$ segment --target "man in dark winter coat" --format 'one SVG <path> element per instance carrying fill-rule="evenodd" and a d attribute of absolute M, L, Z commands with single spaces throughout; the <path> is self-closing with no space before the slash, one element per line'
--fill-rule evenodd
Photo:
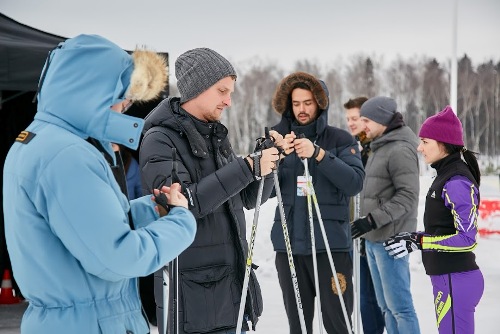
<path fill-rule="evenodd" d="M 324 83 L 307 73 L 298 72 L 285 77 L 277 87 L 273 100 L 273 107 L 282 117 L 281 122 L 272 128 L 284 136 L 286 158 L 280 163 L 278 174 L 295 267 L 306 326 L 308 333 L 312 333 L 312 325 L 315 293 L 311 238 L 306 197 L 299 185 L 304 178 L 304 169 L 303 159 L 307 159 L 308 167 L 311 176 L 341 289 L 348 315 L 351 316 L 353 304 L 352 261 L 350 254 L 352 244 L 349 223 L 349 198 L 361 192 L 364 173 L 357 143 L 347 131 L 327 125 L 328 103 L 328 91 Z M 333 274 L 329 262 L 316 213 L 313 219 L 320 292 L 321 308 L 324 326 L 328 333 L 344 333 L 348 332 Z M 301 328 L 296 303 L 279 211 L 277 207 L 271 237 L 276 254 L 276 266 L 290 328 L 290 333 L 301 333 Z"/>
<path fill-rule="evenodd" d="M 225 58 L 211 49 L 199 48 L 185 52 L 175 62 L 177 82 L 181 97 L 168 98 L 161 102 L 146 118 L 145 132 L 140 151 L 140 162 L 144 192 L 157 186 L 155 182 L 163 177 L 169 183 L 172 166 L 172 148 L 177 149 L 178 174 L 189 202 L 189 208 L 197 220 L 198 229 L 193 244 L 179 256 L 179 292 L 178 305 L 179 333 L 235 333 L 244 276 L 247 250 L 245 218 L 243 208 L 255 208 L 259 184 L 258 178 L 270 174 L 278 158 L 278 150 L 274 148 L 264 149 L 260 157 L 237 157 L 230 146 L 227 129 L 220 121 L 222 111 L 231 105 L 231 95 L 234 90 L 236 75 L 234 68 Z M 258 282 L 252 269 L 242 330 L 249 330 L 247 320 L 251 321 L 254 329 L 262 310 L 262 299 Z M 262 201 L 268 200 L 274 184 L 270 178 L 265 180 Z M 156 293 L 157 306 L 162 307 L 161 288 Z M 163 326 L 161 310 L 158 310 L 159 328 Z M 155 280 L 160 283 L 155 285 L 161 287 L 161 278 Z"/>
<path fill-rule="evenodd" d="M 350 224 L 353 238 L 364 237 L 366 241 L 366 255 L 378 303 L 384 316 L 387 333 L 420 333 L 418 320 L 414 307 L 410 287 L 410 274 L 408 257 L 395 260 L 385 250 L 383 242 L 393 235 L 402 232 L 412 232 L 416 231 L 419 191 L 419 175 L 417 151 L 418 139 L 411 129 L 404 124 L 402 114 L 398 112 L 395 100 L 388 97 L 381 96 L 370 98 L 361 106 L 360 114 L 365 124 L 366 137 L 372 140 L 370 145 L 371 153 L 365 166 L 366 176 L 361 197 L 361 217 Z"/>

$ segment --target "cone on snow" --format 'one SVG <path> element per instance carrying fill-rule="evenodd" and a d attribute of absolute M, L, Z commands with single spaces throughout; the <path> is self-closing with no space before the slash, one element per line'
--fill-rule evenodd
<path fill-rule="evenodd" d="M 15 304 L 21 302 L 21 298 L 14 296 L 14 292 L 12 288 L 12 284 L 10 272 L 7 268 L 4 271 L 3 278 L 1 283 L 0 292 L 0 304 Z"/>

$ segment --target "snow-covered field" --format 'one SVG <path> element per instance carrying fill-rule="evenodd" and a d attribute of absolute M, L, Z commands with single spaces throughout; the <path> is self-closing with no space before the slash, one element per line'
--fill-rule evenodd
<path fill-rule="evenodd" d="M 257 326 L 257 333 L 287 334 L 289 330 L 274 262 L 275 255 L 270 239 L 270 234 L 276 203 L 276 199 L 271 199 L 261 206 L 260 216 L 254 250 L 254 261 L 259 267 L 257 274 L 261 285 L 264 302 L 264 311 Z M 500 247 L 500 235 L 494 235 L 487 237 L 480 237 L 478 246 L 475 252 L 478 263 L 485 277 L 485 291 L 481 301 L 476 311 L 476 333 L 499 333 L 500 331 L 496 317 L 500 315 L 500 262 L 498 254 Z M 433 308 L 433 299 L 430 281 L 423 268 L 421 261 L 420 252 L 410 254 L 410 260 L 413 298 L 422 334 L 437 334 Z M 498 175 L 489 177 L 483 177 L 481 189 L 482 199 L 494 197 L 500 198 L 500 188 Z M 428 188 L 432 180 L 431 176 L 422 176 L 419 206 L 419 230 L 423 229 L 422 223 L 424 198 Z M 253 210 L 246 212 L 247 221 L 249 228 L 253 220 Z M 316 319 L 314 323 L 315 332 L 318 332 Z M 157 333 L 157 329 L 153 328 L 152 333 Z"/>

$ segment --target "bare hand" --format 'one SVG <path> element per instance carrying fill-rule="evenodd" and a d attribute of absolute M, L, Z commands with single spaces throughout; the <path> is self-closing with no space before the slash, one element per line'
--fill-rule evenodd
<path fill-rule="evenodd" d="M 159 190 L 154 188 L 154 195 L 157 196 L 160 194 L 160 191 L 165 194 L 167 198 L 167 202 L 169 205 L 183 207 L 187 209 L 188 207 L 188 202 L 185 196 L 181 192 L 181 187 L 179 183 L 175 183 L 171 185 L 171 187 L 164 186 Z M 166 215 L 168 212 L 161 206 L 157 205 L 156 208 L 158 213 L 162 216 Z M 155 198 L 153 195 L 153 201 Z"/>
<path fill-rule="evenodd" d="M 275 146 L 281 148 L 284 152 L 287 155 L 291 154 L 294 150 L 293 146 L 293 142 L 296 137 L 293 131 L 289 134 L 285 135 L 284 139 L 283 136 L 277 132 L 273 130 L 272 130 L 268 133 L 274 138 L 275 144 Z"/>
<path fill-rule="evenodd" d="M 266 149 L 262 151 L 262 155 L 260 158 L 261 176 L 265 176 L 271 173 L 276 166 L 276 161 L 279 160 L 279 155 L 278 151 L 275 147 L 271 147 L 273 148 Z"/>
<path fill-rule="evenodd" d="M 293 143 L 295 151 L 297 155 L 298 156 L 303 159 L 312 157 L 313 154 L 315 149 L 313 144 L 309 139 L 305 138 L 301 138 L 299 139 L 295 139 Z"/>

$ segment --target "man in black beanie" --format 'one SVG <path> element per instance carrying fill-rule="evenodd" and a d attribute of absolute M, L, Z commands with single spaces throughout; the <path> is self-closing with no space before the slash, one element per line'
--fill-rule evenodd
<path fill-rule="evenodd" d="M 274 148 L 265 149 L 246 157 L 237 157 L 231 148 L 226 127 L 220 123 L 222 112 L 231 105 L 231 95 L 234 90 L 236 75 L 234 68 L 223 56 L 208 48 L 197 48 L 186 52 L 178 57 L 175 66 L 178 88 L 181 96 L 164 99 L 146 118 L 145 132 L 140 151 L 140 162 L 144 192 L 157 186 L 155 182 L 163 176 L 168 185 L 171 181 L 172 161 L 172 149 L 177 148 L 178 175 L 183 185 L 183 190 L 189 201 L 189 208 L 197 220 L 198 228 L 194 243 L 179 256 L 179 294 L 177 301 L 179 333 L 235 333 L 244 276 L 247 247 L 245 218 L 243 208 L 255 208 L 260 178 L 270 174 L 278 157 L 278 150 Z M 249 289 L 246 301 L 243 331 L 250 330 L 247 321 L 251 321 L 253 330 L 262 312 L 262 299 L 258 282 L 252 269 L 250 276 Z M 162 309 L 162 278 L 159 274 L 156 297 L 160 334 L 163 328 Z M 273 187 L 272 178 L 266 178 L 262 198 L 263 203 L 269 198 Z M 275 132 L 271 132 L 278 143 L 283 139 Z M 167 327 L 173 326 L 170 320 Z"/>
<path fill-rule="evenodd" d="M 383 242 L 393 235 L 400 232 L 412 232 L 416 231 L 419 191 L 419 174 L 417 152 L 418 139 L 411 129 L 404 124 L 402 114 L 397 111 L 396 101 L 388 97 L 381 96 L 368 99 L 361 107 L 360 114 L 365 124 L 365 131 L 367 138 L 372 140 L 370 145 L 371 153 L 366 163 L 365 170 L 366 175 L 361 194 L 361 214 L 364 216 L 351 223 L 352 238 L 365 237 L 365 250 L 378 304 L 383 312 L 387 333 L 405 333 L 420 334 L 419 325 L 413 304 L 410 286 L 410 275 L 408 257 L 395 260 L 385 250 Z"/>

